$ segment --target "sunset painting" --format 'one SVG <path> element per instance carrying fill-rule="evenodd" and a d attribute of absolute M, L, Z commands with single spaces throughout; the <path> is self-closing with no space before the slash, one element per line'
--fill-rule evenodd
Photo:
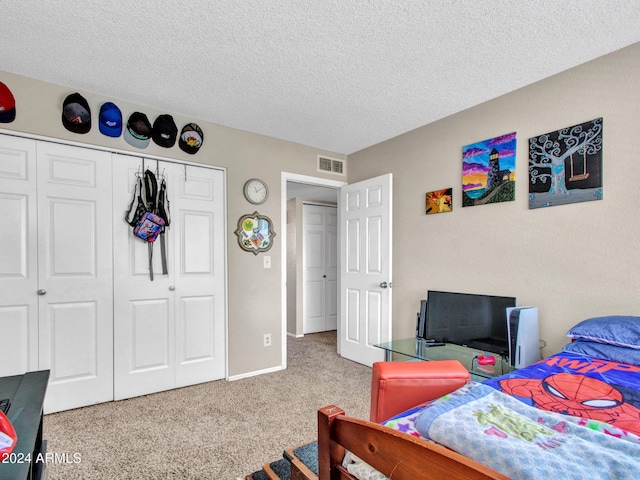
<path fill-rule="evenodd" d="M 463 148 L 462 182 L 463 198 L 463 207 L 492 203 L 511 201 L 515 200 L 515 175 L 516 132 L 468 145 Z"/>

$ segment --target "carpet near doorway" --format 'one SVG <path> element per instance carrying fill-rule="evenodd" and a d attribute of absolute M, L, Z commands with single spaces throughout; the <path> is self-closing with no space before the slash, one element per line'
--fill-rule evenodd
<path fill-rule="evenodd" d="M 328 332 L 287 339 L 287 369 L 230 382 L 222 380 L 120 401 L 111 402 L 53 414 L 45 415 L 43 436 L 48 442 L 48 452 L 79 454 L 82 461 L 70 464 L 62 463 L 49 465 L 49 480 L 156 479 L 198 479 L 235 480 L 257 471 L 267 462 L 282 458 L 283 451 L 317 438 L 317 409 L 330 404 L 338 405 L 351 416 L 366 419 L 369 413 L 371 369 L 340 357 L 336 352 L 336 332 Z"/>

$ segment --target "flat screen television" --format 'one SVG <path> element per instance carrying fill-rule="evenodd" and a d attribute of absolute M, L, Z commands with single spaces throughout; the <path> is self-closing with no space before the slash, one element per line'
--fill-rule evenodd
<path fill-rule="evenodd" d="M 429 290 L 427 294 L 427 305 L 424 338 L 438 342 L 452 343 L 502 355 L 507 356 L 509 351 L 506 312 L 506 308 L 516 306 L 516 297 L 506 297 L 489 295 L 434 291 Z"/>

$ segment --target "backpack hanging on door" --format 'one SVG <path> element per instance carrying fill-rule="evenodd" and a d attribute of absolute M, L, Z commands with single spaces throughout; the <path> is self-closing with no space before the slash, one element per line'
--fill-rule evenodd
<path fill-rule="evenodd" d="M 164 236 L 165 228 L 170 224 L 169 203 L 166 192 L 166 183 L 163 176 L 159 192 L 156 176 L 151 170 L 147 169 L 144 173 L 144 180 L 138 175 L 132 200 L 124 220 L 133 227 L 133 234 L 148 243 L 150 280 L 154 281 L 153 266 L 153 244 L 159 235 L 161 239 L 162 270 L 163 274 L 167 274 L 166 249 Z"/>
<path fill-rule="evenodd" d="M 163 175 L 158 193 L 157 204 L 157 215 L 165 222 L 160 233 L 160 242 L 161 252 L 162 268 L 163 274 L 168 274 L 166 250 L 165 235 L 166 228 L 170 226 L 171 221 L 170 216 L 169 199 L 168 201 L 166 181 Z"/>

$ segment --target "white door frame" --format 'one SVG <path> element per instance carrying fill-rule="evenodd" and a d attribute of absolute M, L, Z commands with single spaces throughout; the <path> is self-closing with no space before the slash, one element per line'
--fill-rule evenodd
<path fill-rule="evenodd" d="M 282 232 L 280 237 L 281 251 L 281 339 L 282 351 L 281 368 L 286 370 L 287 366 L 287 264 L 287 182 L 292 182 L 316 186 L 321 186 L 334 188 L 338 189 L 343 186 L 347 185 L 347 180 L 335 180 L 285 172 L 281 172 L 281 226 Z M 338 311 L 338 329 L 340 325 L 340 316 Z M 340 228 L 338 225 L 338 239 L 340 236 Z M 338 278 L 338 290 L 340 289 L 339 280 Z M 338 196 L 338 206 L 339 204 L 339 194 Z M 340 267 L 338 264 L 338 272 Z"/>

